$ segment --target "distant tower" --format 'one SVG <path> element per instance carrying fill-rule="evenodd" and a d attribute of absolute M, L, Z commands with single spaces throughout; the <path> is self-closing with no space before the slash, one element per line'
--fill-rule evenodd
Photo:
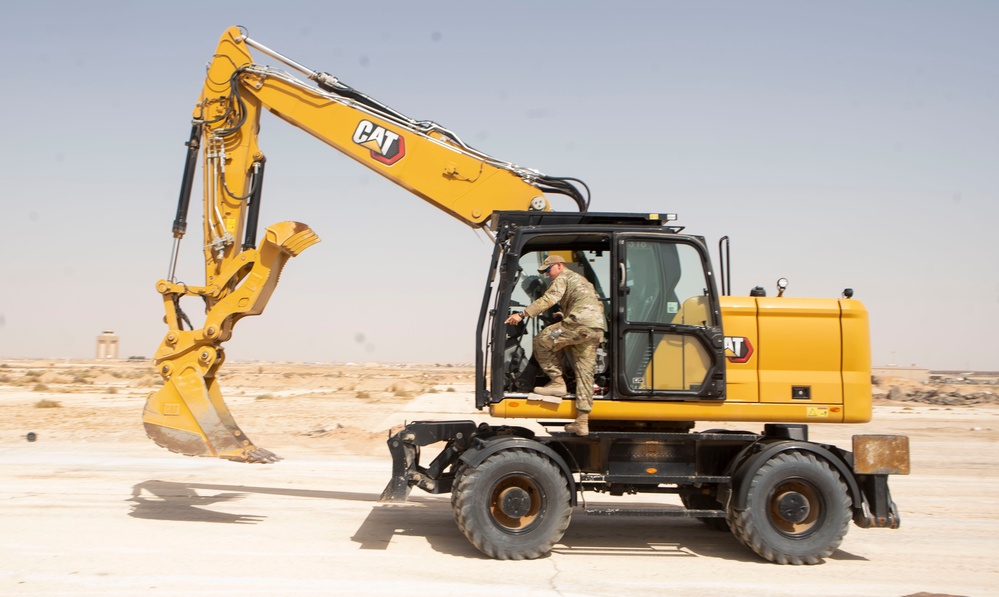
<path fill-rule="evenodd" d="M 118 359 L 118 337 L 112 330 L 105 330 L 97 337 L 97 359 Z"/>

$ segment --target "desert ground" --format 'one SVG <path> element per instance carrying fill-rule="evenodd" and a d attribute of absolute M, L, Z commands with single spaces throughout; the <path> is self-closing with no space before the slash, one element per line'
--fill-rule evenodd
<path fill-rule="evenodd" d="M 145 397 L 162 383 L 148 362 L 3 360 L 0 371 L 0 595 L 180 595 L 203 596 L 493 594 L 556 596 L 597 595 L 713 595 L 822 596 L 999 595 L 999 469 L 995 462 L 999 441 L 999 387 L 961 384 L 931 387 L 899 380 L 877 380 L 874 421 L 860 426 L 812 425 L 811 439 L 848 447 L 853 433 L 906 434 L 911 440 L 912 475 L 891 477 L 890 486 L 903 518 L 900 530 L 851 528 L 839 550 L 819 566 L 778 566 L 764 561 L 726 534 L 689 519 L 592 517 L 577 509 L 567 532 L 550 556 L 531 561 L 494 561 L 478 553 L 453 523 L 449 498 L 415 491 L 407 504 L 377 504 L 392 468 L 385 442 L 390 427 L 415 419 L 488 419 L 473 407 L 473 369 L 460 365 L 226 363 L 219 380 L 236 421 L 255 443 L 285 458 L 272 465 L 251 465 L 172 454 L 147 440 L 140 418 Z M 590 505 L 621 498 L 636 506 L 648 503 L 647 497 L 613 498 L 598 495 L 585 498 Z"/>

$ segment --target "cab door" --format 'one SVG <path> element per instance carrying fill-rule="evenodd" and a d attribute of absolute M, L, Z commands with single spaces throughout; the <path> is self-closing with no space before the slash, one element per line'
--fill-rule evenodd
<path fill-rule="evenodd" d="M 615 378 L 617 396 L 626 399 L 686 400 L 724 399 L 724 349 L 719 306 L 706 248 L 696 238 L 670 235 L 616 234 L 616 305 L 612 322 L 612 339 L 617 370 Z"/>

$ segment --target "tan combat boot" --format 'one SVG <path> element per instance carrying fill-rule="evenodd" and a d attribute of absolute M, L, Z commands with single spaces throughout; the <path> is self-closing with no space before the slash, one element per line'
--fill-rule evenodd
<path fill-rule="evenodd" d="M 588 436 L 588 421 L 589 413 L 585 412 L 579 412 L 574 422 L 569 424 L 564 427 L 565 431 L 578 436 Z"/>
<path fill-rule="evenodd" d="M 546 396 L 563 397 L 567 395 L 568 393 L 564 380 L 558 378 L 550 381 L 549 383 L 542 387 L 535 387 L 533 392 L 537 394 Z"/>

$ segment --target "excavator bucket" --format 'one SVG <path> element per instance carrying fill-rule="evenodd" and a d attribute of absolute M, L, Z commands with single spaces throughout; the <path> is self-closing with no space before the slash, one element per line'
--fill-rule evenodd
<path fill-rule="evenodd" d="M 177 363 L 171 367 L 174 371 L 161 389 L 148 397 L 143 414 L 143 421 L 148 436 L 160 446 L 185 455 L 215 457 L 236 461 L 252 463 L 271 463 L 282 459 L 272 452 L 255 446 L 237 425 L 222 397 L 214 376 L 204 378 L 198 364 Z"/>
<path fill-rule="evenodd" d="M 167 310 L 166 320 L 170 329 L 153 359 L 164 382 L 163 388 L 150 394 L 144 407 L 143 420 L 148 436 L 160 446 L 185 455 L 216 457 L 240 462 L 269 463 L 281 460 L 277 455 L 254 445 L 239 428 L 224 401 L 215 375 L 225 359 L 221 344 L 230 337 L 233 325 L 242 317 L 261 314 L 270 297 L 286 261 L 320 240 L 307 225 L 295 222 L 282 222 L 268 227 L 259 249 L 244 250 L 218 277 L 222 282 L 213 287 L 195 288 L 162 280 L 157 284 Z M 178 306 L 179 297 L 193 295 L 210 298 L 205 325 L 202 329 L 185 330 L 181 328 L 182 315 Z"/>

